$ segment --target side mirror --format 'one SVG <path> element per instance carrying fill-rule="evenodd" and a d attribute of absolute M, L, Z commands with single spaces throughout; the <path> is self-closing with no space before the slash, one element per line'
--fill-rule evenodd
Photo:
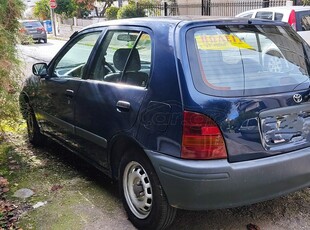
<path fill-rule="evenodd" d="M 37 63 L 32 66 L 32 71 L 34 75 L 42 77 L 46 77 L 47 75 L 47 64 L 45 63 Z"/>

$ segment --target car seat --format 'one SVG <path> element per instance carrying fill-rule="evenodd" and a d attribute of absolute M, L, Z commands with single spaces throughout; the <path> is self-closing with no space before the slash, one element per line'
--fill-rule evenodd
<path fill-rule="evenodd" d="M 141 72 L 140 73 L 141 65 L 140 56 L 138 50 L 134 48 L 135 49 L 126 48 L 122 48 L 117 50 L 116 50 L 113 57 L 113 61 L 114 67 L 120 72 L 116 73 L 113 73 L 109 74 L 104 77 L 104 80 L 110 82 L 117 82 L 121 81 L 127 84 L 145 87 L 147 83 L 149 77 L 147 73 Z M 129 61 L 128 59 L 129 56 Z"/>

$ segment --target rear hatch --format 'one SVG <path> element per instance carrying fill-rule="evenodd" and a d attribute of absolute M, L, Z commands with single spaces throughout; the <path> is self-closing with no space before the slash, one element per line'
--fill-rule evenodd
<path fill-rule="evenodd" d="M 42 33 L 44 33 L 44 28 L 40 22 L 38 21 L 26 21 L 28 22 L 23 22 L 23 25 L 28 35 L 38 35 Z"/>
<path fill-rule="evenodd" d="M 195 28 L 188 31 L 186 37 L 190 68 L 195 88 L 199 91 L 190 95 L 197 102 L 198 106 L 194 108 L 185 101 L 185 109 L 203 114 L 214 120 L 219 127 L 225 142 L 229 161 L 233 162 L 260 158 L 288 152 L 309 146 L 310 142 L 309 63 L 308 58 L 309 48 L 296 34 L 289 26 L 284 27 L 275 25 L 257 25 L 253 24 L 210 26 Z"/>

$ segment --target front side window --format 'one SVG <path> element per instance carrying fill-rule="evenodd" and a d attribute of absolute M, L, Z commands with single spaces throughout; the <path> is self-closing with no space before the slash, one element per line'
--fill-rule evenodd
<path fill-rule="evenodd" d="M 151 66 L 151 38 L 149 34 L 139 31 L 108 31 L 100 48 L 100 51 L 96 60 L 97 61 L 93 69 L 92 79 L 101 81 L 125 84 L 143 87 L 147 85 L 149 78 Z"/>
<path fill-rule="evenodd" d="M 93 48 L 101 32 L 95 32 L 82 35 L 69 45 L 64 54 L 56 60 L 53 75 L 62 78 L 81 78 L 83 73 L 84 67 L 87 62 Z"/>
<path fill-rule="evenodd" d="M 257 95 L 267 93 L 285 92 L 295 90 L 301 87 L 309 87 L 309 73 L 306 53 L 302 42 L 290 31 L 286 31 L 283 27 L 247 25 L 237 26 L 212 26 L 201 29 L 193 29 L 187 33 L 187 47 L 191 71 L 196 88 L 203 93 L 224 96 L 228 96 Z"/>

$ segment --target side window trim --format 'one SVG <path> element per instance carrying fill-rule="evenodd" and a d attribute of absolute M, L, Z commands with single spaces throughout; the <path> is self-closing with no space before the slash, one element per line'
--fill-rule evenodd
<path fill-rule="evenodd" d="M 133 47 L 132 47 L 130 52 L 127 58 L 125 65 L 123 72 L 122 70 L 121 78 L 120 82 L 124 83 L 124 72 L 125 74 L 128 68 L 128 64 L 132 56 L 133 51 L 136 47 L 143 33 L 143 31 L 139 31 L 139 34 L 134 43 Z"/>

